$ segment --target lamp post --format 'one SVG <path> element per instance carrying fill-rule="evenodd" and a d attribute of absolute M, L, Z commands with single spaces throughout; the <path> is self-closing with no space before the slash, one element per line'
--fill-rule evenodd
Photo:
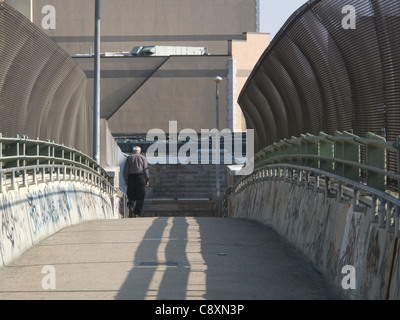
<path fill-rule="evenodd" d="M 95 40 L 94 38 L 95 46 L 94 69 L 94 85 L 93 120 L 93 157 L 96 162 L 100 164 L 100 19 L 100 0 L 95 0 Z"/>
<path fill-rule="evenodd" d="M 219 212 L 219 207 L 218 203 L 220 196 L 220 155 L 220 144 L 219 123 L 219 85 L 222 81 L 221 77 L 217 76 L 214 80 L 216 84 L 216 128 L 218 133 L 217 134 L 216 144 L 217 144 L 216 148 L 216 152 L 218 152 L 219 154 L 217 158 L 216 171 L 216 191 L 218 214 Z"/>

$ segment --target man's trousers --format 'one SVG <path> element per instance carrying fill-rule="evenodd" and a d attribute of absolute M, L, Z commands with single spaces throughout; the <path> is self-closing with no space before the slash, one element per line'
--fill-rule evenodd
<path fill-rule="evenodd" d="M 134 215 L 141 216 L 143 209 L 144 200 L 145 196 L 145 183 L 146 185 L 144 174 L 137 174 L 139 175 L 130 174 L 128 177 L 127 195 L 128 197 L 129 203 L 133 204 L 135 201 L 136 203 L 134 211 Z"/>

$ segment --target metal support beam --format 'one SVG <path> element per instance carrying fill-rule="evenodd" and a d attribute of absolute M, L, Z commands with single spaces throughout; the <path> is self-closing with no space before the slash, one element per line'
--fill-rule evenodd
<path fill-rule="evenodd" d="M 100 164 L 100 19 L 101 21 L 100 12 L 100 0 L 95 0 L 95 45 L 94 68 L 94 94 L 93 117 L 93 157 L 96 162 Z"/>

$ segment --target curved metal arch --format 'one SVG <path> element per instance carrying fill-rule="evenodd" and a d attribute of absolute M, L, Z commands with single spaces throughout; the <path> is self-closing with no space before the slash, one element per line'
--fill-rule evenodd
<path fill-rule="evenodd" d="M 36 136 L 44 139 L 47 137 L 41 132 L 45 132 L 47 125 L 48 114 L 49 114 L 55 92 L 59 89 L 62 84 L 63 79 L 55 75 L 60 74 L 60 70 L 67 68 L 66 64 L 68 60 L 68 56 L 64 55 L 58 55 L 56 50 L 52 55 L 52 59 L 48 60 L 44 67 L 37 71 L 37 77 L 29 96 L 29 105 L 33 106 L 41 104 L 42 106 L 39 110 L 32 108 L 27 110 L 29 119 L 31 119 L 31 123 L 30 130 L 36 130 Z"/>
<path fill-rule="evenodd" d="M 382 128 L 384 125 L 384 110 L 383 106 L 384 102 L 384 92 L 381 68 L 382 61 L 380 55 L 379 48 L 373 14 L 373 10 L 370 1 L 360 0 L 353 0 L 353 4 L 357 9 L 357 26 L 355 30 L 346 30 L 342 28 L 340 20 L 333 19 L 333 14 L 330 10 L 337 10 L 339 1 L 323 1 L 313 8 L 322 20 L 325 26 L 336 42 L 348 67 L 348 73 L 353 94 L 354 109 L 353 120 L 353 128 L 355 134 L 362 136 L 368 131 L 378 134 L 382 134 Z"/>
<path fill-rule="evenodd" d="M 258 115 L 263 124 L 262 128 L 260 133 L 264 136 L 264 142 L 259 144 L 266 146 L 276 139 L 276 120 L 274 116 L 273 112 L 270 106 L 269 102 L 262 93 L 256 83 L 255 81 L 251 87 L 250 85 L 247 97 L 252 103 L 257 112 Z M 261 105 L 263 108 L 256 108 Z"/>
<path fill-rule="evenodd" d="M 67 72 L 72 66 L 68 58 L 63 56 L 58 56 L 57 59 L 53 59 L 48 63 L 46 68 L 42 70 L 40 77 L 38 77 L 37 82 L 38 87 L 44 86 L 42 92 L 46 94 L 38 99 L 45 99 L 45 103 L 38 113 L 37 117 L 40 117 L 39 137 L 44 139 L 44 138 L 49 136 L 49 129 L 47 121 L 50 119 L 50 115 L 53 111 L 52 109 L 54 106 L 54 99 L 56 95 L 58 90 L 63 90 L 63 84 L 65 81 L 65 79 L 70 72 Z M 30 101 L 33 105 L 38 103 L 33 99 L 37 99 L 35 93 Z M 52 77 L 48 76 L 52 73 L 57 76 L 52 81 Z"/>
<path fill-rule="evenodd" d="M 288 129 L 287 136 L 298 135 L 303 127 L 303 121 L 301 111 L 301 102 L 296 88 L 291 77 L 287 71 L 277 58 L 273 52 L 272 52 L 267 62 L 261 65 L 260 68 L 270 80 L 279 93 L 283 103 L 286 116 L 287 116 Z M 259 75 L 260 71 L 255 76 Z"/>
<path fill-rule="evenodd" d="M 346 90 L 350 90 L 350 94 L 344 94 L 340 95 L 341 103 L 344 107 L 336 112 L 340 114 L 344 113 L 349 110 L 351 111 L 350 119 L 345 119 L 341 118 L 339 125 L 339 127 L 335 129 L 341 131 L 352 130 L 353 126 L 354 102 L 354 93 L 350 84 L 349 69 L 348 63 L 344 57 L 335 39 L 329 31 L 324 21 L 318 14 L 315 9 L 322 0 L 318 0 L 310 9 L 310 10 L 326 31 L 329 41 L 329 52 L 332 56 L 341 57 L 329 65 L 331 69 L 339 64 L 343 64 L 345 70 L 339 72 L 335 72 L 336 79 L 334 79 L 340 87 L 340 92 L 346 92 Z M 346 75 L 345 79 L 342 79 L 343 75 Z M 328 132 L 331 130 L 327 130 Z"/>
<path fill-rule="evenodd" d="M 242 110 L 246 123 L 246 128 L 249 129 L 253 129 L 254 131 L 254 151 L 257 152 L 261 150 L 260 144 L 259 133 L 253 121 L 254 121 L 251 116 L 248 112 L 247 108 L 242 108 Z M 242 96 L 241 99 L 241 105 L 245 106 L 246 104 L 250 102 L 251 103 L 246 96 Z"/>
<path fill-rule="evenodd" d="M 82 125 L 78 133 L 74 124 L 77 120 L 75 109 L 80 110 L 78 116 L 92 112 L 85 100 L 86 89 L 81 87 L 86 76 L 75 61 L 60 47 L 48 38 L 48 36 L 16 10 L 7 4 L 3 2 L 0 17 L 1 37 L 3 41 L 0 41 L 0 59 L 2 66 L 0 70 L 0 126 L 2 133 L 8 136 L 21 135 L 50 140 L 57 140 L 61 137 L 72 137 L 70 147 L 77 148 L 88 154 L 92 153 L 91 140 L 91 129 L 88 124 Z M 57 105 L 58 109 L 49 109 L 53 104 Z M 58 101 L 53 99 L 59 97 Z"/>
<path fill-rule="evenodd" d="M 374 12 L 376 30 L 378 37 L 380 53 L 382 58 L 382 68 L 385 91 L 384 95 L 386 112 L 386 120 L 385 118 L 387 139 L 394 141 L 400 134 L 400 126 L 398 125 L 400 98 L 400 72 L 395 72 L 395 70 L 400 71 L 400 58 L 398 52 L 400 52 L 400 5 L 393 1 L 383 0 L 385 1 L 371 1 L 372 8 Z"/>
<path fill-rule="evenodd" d="M 65 109 L 65 113 L 68 114 L 71 119 L 74 119 L 70 123 L 65 121 L 61 123 L 61 134 L 59 139 L 65 145 L 75 145 L 76 149 L 80 150 L 80 146 L 87 144 L 91 144 L 88 136 L 80 122 L 81 118 L 84 118 L 85 122 L 85 126 L 89 126 L 89 122 L 85 118 L 85 109 L 80 106 L 87 104 L 86 103 L 85 94 L 86 90 L 87 80 L 88 79 L 84 78 L 79 81 L 76 81 L 77 88 L 74 92 L 70 97 L 67 104 Z"/>
<path fill-rule="evenodd" d="M 20 62 L 26 60 L 22 58 L 26 53 L 29 47 L 30 42 L 32 42 L 34 33 L 30 29 L 23 38 L 16 37 L 18 38 L 15 40 L 18 44 L 13 52 L 3 52 L 1 61 L 1 67 L 4 71 L 4 76 L 3 81 L 0 81 L 0 91 L 2 94 L 2 100 L 7 101 L 9 106 L 14 102 L 16 107 L 13 111 L 15 115 L 13 118 L 14 122 L 12 125 L 18 133 L 26 129 L 27 115 L 27 110 L 30 93 L 36 78 L 36 74 L 27 72 L 24 70 L 26 65 Z M 24 74 L 23 79 L 21 76 L 22 72 Z M 3 29 L 2 32 L 8 34 Z M 23 82 L 24 87 L 20 87 Z M 18 90 L 13 89 L 18 87 Z M 20 102 L 25 101 L 25 104 Z"/>
<path fill-rule="evenodd" d="M 290 135 L 298 136 L 303 133 L 319 134 L 320 129 L 332 135 L 336 131 L 352 130 L 357 136 L 365 136 L 367 130 L 395 141 L 400 132 L 400 46 L 400 2 L 393 0 L 352 0 L 351 4 L 357 8 L 357 30 L 345 30 L 341 24 L 343 17 L 342 10 L 345 0 L 311 0 L 291 16 L 258 61 L 240 95 L 244 94 L 249 83 L 255 81 L 269 103 L 271 110 L 280 110 L 279 104 L 272 102 L 268 95 L 276 89 L 283 103 L 290 129 L 299 130 Z M 398 164 L 388 153 L 387 166 L 394 171 L 398 170 Z M 267 75 L 273 85 L 257 79 Z M 279 130 L 281 126 L 277 125 L 277 139 L 286 130 Z M 257 110 L 266 106 L 253 100 Z M 294 120 L 289 120 L 293 113 L 297 114 Z M 296 123 L 300 124 L 298 128 L 294 128 Z"/>
<path fill-rule="evenodd" d="M 266 134 L 264 128 L 264 123 L 263 123 L 259 113 L 251 100 L 248 96 L 247 94 L 242 97 L 242 103 L 244 99 L 246 101 L 244 105 L 247 107 L 245 109 L 246 113 L 251 120 L 252 123 L 255 131 L 257 132 L 258 140 L 258 144 L 261 148 L 267 146 L 267 139 Z"/>
<path fill-rule="evenodd" d="M 338 82 L 334 80 L 337 76 L 334 72 L 330 65 L 332 60 L 329 55 L 331 51 L 338 52 L 337 44 L 330 45 L 330 35 L 328 31 L 311 11 L 307 11 L 288 32 L 290 38 L 301 52 L 307 60 L 315 76 L 316 83 L 319 88 L 319 93 L 322 101 L 321 110 L 321 131 L 332 134 L 341 127 L 341 120 L 348 117 L 352 118 L 352 109 L 350 109 L 350 116 L 347 109 L 342 104 L 342 100 L 338 97 L 343 97 L 347 92 L 342 90 L 344 86 L 339 86 Z M 350 88 L 350 83 L 346 71 L 341 76 Z M 345 127 L 344 130 L 352 129 L 350 127 Z M 342 112 L 339 113 L 338 108 Z M 342 72 L 347 70 L 340 70 Z"/>
<path fill-rule="evenodd" d="M 52 113 L 55 112 L 59 115 L 51 121 L 51 117 L 49 117 L 49 123 L 54 122 L 48 127 L 52 132 L 48 135 L 62 144 L 69 145 L 69 141 L 65 138 L 70 130 L 70 134 L 74 126 L 75 128 L 76 119 L 72 115 L 72 110 L 80 108 L 80 105 L 71 105 L 71 101 L 74 101 L 73 97 L 78 93 L 83 96 L 87 90 L 82 91 L 81 86 L 82 82 L 85 82 L 82 77 L 81 82 L 77 81 L 76 74 L 81 69 L 77 66 L 68 72 L 64 79 L 60 84 L 55 93 L 51 102 L 52 108 Z M 86 137 L 81 137 L 81 139 L 86 139 Z M 69 121 L 65 121 L 65 119 L 69 119 Z"/>
<path fill-rule="evenodd" d="M 270 108 L 272 113 L 273 117 L 275 124 L 276 131 L 274 135 L 276 139 L 280 139 L 279 133 L 283 132 L 288 135 L 289 129 L 287 118 L 288 119 L 282 98 L 280 94 L 269 77 L 266 73 L 260 71 L 255 75 L 254 79 L 258 85 L 259 90 L 268 102 Z M 275 141 L 269 141 L 269 144 L 273 143 Z M 264 84 L 263 86 L 259 84 Z"/>
<path fill-rule="evenodd" d="M 314 72 L 308 60 L 304 54 L 290 38 L 284 37 L 274 51 L 282 64 L 292 79 L 298 91 L 301 103 L 301 110 L 303 118 L 304 127 L 301 132 L 305 131 L 316 135 L 321 129 L 321 113 L 322 103 L 321 96 Z"/>

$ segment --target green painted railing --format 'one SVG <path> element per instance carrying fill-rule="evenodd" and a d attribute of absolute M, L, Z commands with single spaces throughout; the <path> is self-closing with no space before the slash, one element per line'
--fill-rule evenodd
<path fill-rule="evenodd" d="M 389 190 L 398 192 L 400 183 L 399 165 L 400 137 L 394 142 L 388 142 L 382 137 L 372 133 L 367 133 L 366 137 L 362 138 L 347 132 L 337 132 L 333 135 L 321 133 L 317 136 L 306 134 L 298 138 L 284 139 L 265 148 L 255 155 L 255 167 L 259 168 L 267 165 L 284 163 L 309 167 L 332 173 L 350 180 L 363 183 L 371 187 L 385 192 Z"/>
<path fill-rule="evenodd" d="M 0 147 L 1 151 L 0 158 L 0 170 L 6 169 L 48 165 L 63 165 L 67 166 L 78 167 L 97 174 L 108 180 L 109 176 L 108 173 L 94 160 L 90 157 L 79 151 L 60 144 L 55 143 L 49 140 L 43 141 L 36 139 L 30 139 L 24 136 L 18 136 L 11 138 L 5 138 L 0 133 Z"/>

